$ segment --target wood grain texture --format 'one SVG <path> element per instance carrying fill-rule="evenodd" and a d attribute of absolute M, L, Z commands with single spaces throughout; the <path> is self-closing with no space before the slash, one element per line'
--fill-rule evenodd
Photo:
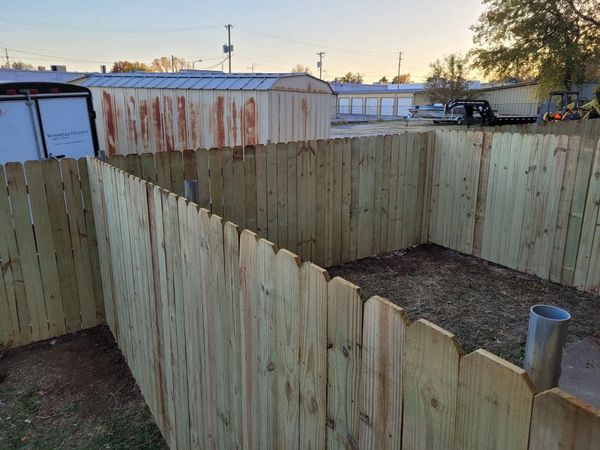
<path fill-rule="evenodd" d="M 459 363 L 462 352 L 454 336 L 445 330 L 423 319 L 420 319 L 408 327 L 406 335 L 404 373 L 403 378 L 404 409 L 402 449 L 446 449 L 452 447 L 457 406 L 459 371 Z"/>
<path fill-rule="evenodd" d="M 408 319 L 404 310 L 380 297 L 373 297 L 365 303 L 363 323 L 361 378 L 361 391 L 359 407 L 360 418 L 359 427 L 359 448 L 364 449 L 389 449 L 402 447 L 402 416 L 398 411 L 402 411 L 403 395 L 402 389 L 404 382 L 403 376 L 404 348 Z"/>
<path fill-rule="evenodd" d="M 462 358 L 460 366 L 456 423 L 454 435 L 454 449 L 474 448 L 497 449 L 527 449 L 534 392 L 533 385 L 523 370 L 483 350 L 478 350 Z"/>
<path fill-rule="evenodd" d="M 359 427 L 359 405 L 361 353 L 363 301 L 360 294 L 359 288 L 343 279 L 336 277 L 329 282 L 328 287 L 328 375 L 327 408 L 327 449 L 338 449 L 358 447 Z"/>
<path fill-rule="evenodd" d="M 534 400 L 529 448 L 531 450 L 552 450 L 556 449 L 583 450 L 591 450 L 597 448 L 600 437 L 600 410 L 555 387 L 537 395 Z"/>

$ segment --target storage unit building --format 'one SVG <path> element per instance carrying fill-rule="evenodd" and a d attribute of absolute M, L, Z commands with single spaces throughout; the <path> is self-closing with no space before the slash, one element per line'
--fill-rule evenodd
<path fill-rule="evenodd" d="M 409 107 L 413 105 L 422 105 L 429 104 L 430 100 L 424 93 L 425 85 L 421 83 L 397 84 L 376 84 L 372 85 L 347 83 L 332 83 L 332 87 L 337 95 L 337 115 L 346 115 L 385 116 L 407 117 L 409 113 Z"/>
<path fill-rule="evenodd" d="M 203 148 L 260 144 L 329 138 L 332 113 L 330 107 L 334 94 L 328 83 L 306 74 L 232 74 L 202 71 L 186 71 L 178 73 L 149 73 L 99 74 L 91 76 L 81 84 L 91 89 L 97 114 L 97 123 L 101 149 L 110 155 L 115 154 L 154 152 Z"/>

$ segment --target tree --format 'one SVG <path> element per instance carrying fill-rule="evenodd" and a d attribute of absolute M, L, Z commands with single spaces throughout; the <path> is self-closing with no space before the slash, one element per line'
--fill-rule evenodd
<path fill-rule="evenodd" d="M 158 72 L 174 72 L 179 71 L 184 69 L 188 69 L 192 67 L 191 63 L 182 58 L 174 57 L 168 57 L 164 56 L 159 58 L 154 59 L 151 64 L 152 69 Z"/>
<path fill-rule="evenodd" d="M 349 72 L 344 75 L 340 77 L 336 77 L 333 82 L 344 83 L 348 83 L 361 84 L 363 81 L 363 75 L 359 73 L 357 73 Z"/>
<path fill-rule="evenodd" d="M 116 61 L 113 65 L 111 72 L 115 73 L 132 72 L 138 72 L 136 71 L 147 72 L 151 70 L 146 64 L 135 61 L 136 62 L 124 61 Z"/>
<path fill-rule="evenodd" d="M 482 70 L 484 74 L 502 78 L 507 76 L 538 80 L 540 84 L 540 96 L 544 96 L 554 88 L 571 89 L 573 84 L 584 81 L 587 73 L 596 72 L 600 50 L 600 40 L 598 36 L 600 29 L 600 1 L 593 0 L 483 0 L 486 9 L 479 19 L 478 23 L 472 27 L 476 47 L 471 53 L 474 59 L 474 66 Z"/>
<path fill-rule="evenodd" d="M 20 61 L 14 61 L 1 67 L 6 68 L 21 70 L 34 70 L 34 66 L 30 64 Z"/>
<path fill-rule="evenodd" d="M 296 66 L 291 69 L 291 73 L 297 73 L 312 74 L 312 73 L 309 67 L 301 64 L 297 64 Z"/>
<path fill-rule="evenodd" d="M 396 75 L 392 80 L 392 84 L 407 84 L 412 82 L 411 80 L 410 73 L 406 73 L 404 74 Z"/>
<path fill-rule="evenodd" d="M 388 84 L 389 82 L 386 76 L 384 76 L 377 82 L 380 84 Z"/>
<path fill-rule="evenodd" d="M 442 60 L 438 59 L 430 64 L 430 71 L 426 80 L 425 94 L 435 103 L 447 103 L 453 99 L 469 97 L 469 86 L 466 78 L 467 64 L 467 58 L 463 57 L 459 54 L 451 54 L 444 57 Z"/>

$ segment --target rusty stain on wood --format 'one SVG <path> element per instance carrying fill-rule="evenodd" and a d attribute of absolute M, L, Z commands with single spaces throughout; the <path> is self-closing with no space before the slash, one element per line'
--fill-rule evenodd
<path fill-rule="evenodd" d="M 307 100 L 306 98 L 302 98 L 301 102 L 301 106 L 303 117 L 303 132 L 302 139 L 307 141 L 308 137 L 307 129 L 308 125 L 308 107 Z"/>
<path fill-rule="evenodd" d="M 128 129 L 131 142 L 132 140 L 137 148 L 138 140 L 138 133 L 136 119 L 136 104 L 135 106 L 136 101 L 134 96 L 129 96 L 127 104 L 127 117 Z"/>
<path fill-rule="evenodd" d="M 160 101 L 158 96 L 153 99 L 152 104 L 152 116 L 154 128 L 155 135 L 156 149 L 157 152 L 163 151 L 162 145 L 163 141 L 162 124 Z"/>
<path fill-rule="evenodd" d="M 225 138 L 224 115 L 224 96 L 218 96 L 216 106 L 215 104 L 216 126 L 216 130 L 214 130 L 216 139 L 217 147 L 221 148 L 225 146 Z"/>
<path fill-rule="evenodd" d="M 200 136 L 199 129 L 200 131 L 199 114 L 199 106 L 197 102 L 191 102 L 190 106 L 191 114 L 191 124 L 192 144 L 195 149 L 200 147 Z"/>
<path fill-rule="evenodd" d="M 107 144 L 108 156 L 116 154 L 116 135 L 117 131 L 115 113 L 113 107 L 111 94 L 107 91 L 103 91 L 102 96 L 103 110 L 104 114 L 105 126 L 107 133 Z"/>
<path fill-rule="evenodd" d="M 237 113 L 236 102 L 233 98 L 231 110 L 232 112 L 231 124 L 231 128 L 233 143 L 235 145 L 237 145 L 237 130 L 238 132 L 237 123 Z"/>
<path fill-rule="evenodd" d="M 178 130 L 178 134 L 179 144 L 178 148 L 182 149 L 188 147 L 187 140 L 187 131 L 186 108 L 186 98 L 180 95 L 177 99 L 177 110 Z"/>
<path fill-rule="evenodd" d="M 165 118 L 164 116 L 165 125 L 164 130 L 165 134 L 166 150 L 170 152 L 174 151 L 174 146 L 173 123 L 173 98 L 169 96 L 165 96 L 163 105 Z"/>
<path fill-rule="evenodd" d="M 256 105 L 254 97 L 251 97 L 246 100 L 245 104 L 244 115 L 245 120 L 244 127 L 244 131 L 245 145 L 257 145 L 256 124 Z"/>
<path fill-rule="evenodd" d="M 149 138 L 148 115 L 148 104 L 146 99 L 142 99 L 139 104 L 140 120 L 140 127 L 141 137 L 145 153 L 149 151 Z"/>

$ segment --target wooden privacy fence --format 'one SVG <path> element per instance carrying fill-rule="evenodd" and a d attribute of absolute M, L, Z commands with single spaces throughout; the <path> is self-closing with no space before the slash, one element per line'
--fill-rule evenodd
<path fill-rule="evenodd" d="M 109 158 L 109 163 L 182 196 L 184 196 L 184 179 L 198 179 L 197 197 L 199 205 L 245 228 L 251 229 L 278 246 L 298 253 L 302 258 L 328 267 L 337 264 L 422 243 L 425 196 L 427 149 L 431 142 L 428 133 L 405 133 L 400 135 L 347 139 L 323 140 L 272 145 L 177 152 L 119 155 Z"/>
<path fill-rule="evenodd" d="M 600 142 L 596 139 L 573 136 L 504 134 L 452 132 L 438 132 L 432 154 L 429 233 L 428 241 L 435 243 L 565 285 L 596 294 L 600 292 Z"/>
<path fill-rule="evenodd" d="M 0 168 L 0 348 L 21 345 L 94 326 L 103 321 L 104 305 L 93 215 L 90 206 L 91 202 L 87 166 L 84 160 L 64 160 L 33 161 L 25 163 L 8 163 Z"/>
<path fill-rule="evenodd" d="M 422 319 L 410 324 L 404 310 L 376 296 L 365 302 L 358 287 L 340 278 L 330 280 L 326 271 L 309 262 L 302 264 L 297 256 L 284 248 L 275 253 L 274 245 L 245 229 L 240 236 L 237 226 L 171 193 L 96 160 L 89 160 L 92 199 L 95 213 L 107 320 L 170 448 L 319 449 L 471 448 L 500 449 L 592 449 L 600 437 L 600 415 L 557 388 L 537 395 L 524 371 L 481 349 L 465 356 L 451 334 Z"/>
<path fill-rule="evenodd" d="M 567 135 L 571 136 L 576 135 L 584 137 L 596 138 L 600 138 L 600 119 L 592 119 L 588 120 L 558 121 L 547 123 L 537 124 L 515 125 L 495 127 L 493 129 L 498 132 L 504 132 L 528 134 L 542 134 Z"/>

